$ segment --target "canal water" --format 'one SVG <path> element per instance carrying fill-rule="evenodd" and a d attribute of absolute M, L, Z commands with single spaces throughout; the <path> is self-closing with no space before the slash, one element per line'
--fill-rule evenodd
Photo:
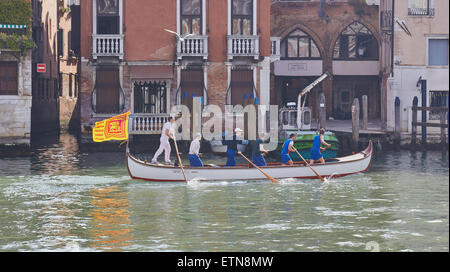
<path fill-rule="evenodd" d="M 161 184 L 130 180 L 126 169 L 124 153 L 80 153 L 75 139 L 72 135 L 61 135 L 58 143 L 36 148 L 31 157 L 13 158 L 0 158 L 0 251 L 235 251 L 295 251 L 449 251 L 449 152 L 430 151 L 426 152 L 384 151 L 378 153 L 368 173 L 322 182 L 316 180 L 283 180 L 281 184 L 273 184 L 268 181 L 243 181 L 206 183 L 198 182 Z M 210 163 L 223 163 L 224 157 L 205 157 L 204 161 Z"/>

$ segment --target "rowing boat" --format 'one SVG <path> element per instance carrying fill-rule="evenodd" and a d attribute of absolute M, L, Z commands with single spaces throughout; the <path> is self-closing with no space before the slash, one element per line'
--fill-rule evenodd
<path fill-rule="evenodd" d="M 311 166 L 323 177 L 341 177 L 354 174 L 366 172 L 369 168 L 373 155 L 373 151 L 372 142 L 370 141 L 368 147 L 364 150 L 358 153 L 343 157 L 327 160 L 325 164 L 316 164 Z M 230 167 L 210 166 L 199 168 L 184 167 L 185 174 L 188 180 L 215 181 L 250 180 L 263 180 L 267 178 L 257 169 L 249 167 L 247 164 Z M 132 179 L 160 182 L 186 182 L 180 167 L 168 165 L 151 164 L 145 161 L 140 160 L 132 156 L 127 146 L 126 156 L 128 172 Z M 266 167 L 261 167 L 266 173 L 276 179 L 280 180 L 289 178 L 300 179 L 317 179 L 318 177 L 306 164 L 297 162 L 292 166 L 283 166 L 279 163 L 268 164 Z"/>

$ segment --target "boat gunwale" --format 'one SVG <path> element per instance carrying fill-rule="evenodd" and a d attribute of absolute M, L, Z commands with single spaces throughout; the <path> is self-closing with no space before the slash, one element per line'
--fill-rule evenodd
<path fill-rule="evenodd" d="M 373 153 L 372 141 L 370 141 L 368 147 L 364 150 L 354 154 L 341 157 L 335 159 L 342 159 L 358 155 L 358 154 L 362 154 L 364 156 L 361 158 L 345 161 L 330 162 L 325 164 L 317 164 L 311 165 L 316 167 L 321 166 L 325 166 L 339 164 L 352 163 L 360 161 L 365 159 Z M 127 158 L 131 158 L 135 162 L 145 166 L 157 168 L 170 170 L 177 169 L 181 169 L 181 167 L 177 167 L 170 165 L 155 164 L 147 163 L 146 161 L 142 161 L 132 156 L 127 147 L 126 155 L 127 153 Z M 241 167 L 228 167 L 224 166 L 216 167 L 196 167 L 184 166 L 184 169 L 195 170 L 236 170 L 255 169 L 257 168 L 252 168 L 247 165 L 246 166 L 242 165 Z M 294 166 L 284 166 L 280 163 L 276 163 L 276 165 L 271 165 L 260 167 L 262 169 L 285 168 L 286 167 L 290 168 L 294 168 L 307 167 L 307 165 L 303 162 L 294 163 Z"/>

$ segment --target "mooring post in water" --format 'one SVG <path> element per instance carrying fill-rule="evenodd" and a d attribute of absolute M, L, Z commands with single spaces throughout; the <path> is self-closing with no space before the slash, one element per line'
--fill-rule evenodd
<path fill-rule="evenodd" d="M 445 131 L 446 129 L 445 125 L 446 113 L 445 111 L 441 111 L 440 114 L 441 133 L 441 143 L 444 148 L 446 145 L 446 138 Z"/>
<path fill-rule="evenodd" d="M 416 146 L 417 142 L 417 124 L 416 126 L 417 120 L 417 114 L 418 98 L 416 95 L 413 100 L 412 115 L 412 127 L 411 144 L 412 146 Z"/>
<path fill-rule="evenodd" d="M 325 94 L 322 92 L 320 95 L 320 99 L 319 116 L 319 124 L 320 128 L 326 129 L 326 103 Z"/>
<path fill-rule="evenodd" d="M 420 81 L 421 87 L 421 95 L 422 97 L 421 106 L 425 108 L 426 106 L 427 108 L 427 82 L 426 80 L 422 80 Z M 422 145 L 426 145 L 427 141 L 427 127 L 424 125 L 422 125 Z M 427 120 L 427 112 L 426 110 L 422 110 L 422 118 L 421 122 L 424 124 L 426 124 Z"/>
<path fill-rule="evenodd" d="M 359 120 L 360 112 L 360 107 L 358 98 L 355 98 L 352 105 L 352 141 L 353 141 L 352 145 L 354 149 L 357 149 L 358 148 L 359 140 L 359 128 L 360 124 Z"/>
<path fill-rule="evenodd" d="M 368 128 L 368 97 L 367 95 L 363 95 L 362 97 L 362 101 L 363 119 L 362 128 L 363 130 L 367 130 Z"/>
<path fill-rule="evenodd" d="M 399 144 L 400 140 L 401 125 L 400 114 L 400 101 L 399 97 L 396 97 L 395 100 L 395 135 L 394 133 L 395 139 L 395 144 Z"/>

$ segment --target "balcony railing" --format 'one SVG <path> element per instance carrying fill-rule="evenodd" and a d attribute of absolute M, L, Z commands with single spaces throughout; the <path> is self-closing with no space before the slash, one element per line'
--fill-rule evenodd
<path fill-rule="evenodd" d="M 97 60 L 97 57 L 110 56 L 116 56 L 123 60 L 124 50 L 123 46 L 124 42 L 124 36 L 119 34 L 97 34 L 93 36 L 93 58 Z"/>
<path fill-rule="evenodd" d="M 160 134 L 163 126 L 167 121 L 168 123 L 169 114 L 131 114 L 129 122 L 129 134 Z"/>
<path fill-rule="evenodd" d="M 271 37 L 270 40 L 271 57 L 271 61 L 281 60 L 280 59 L 281 54 L 280 49 L 280 37 Z"/>
<path fill-rule="evenodd" d="M 184 39 L 184 41 L 182 42 L 178 40 L 177 45 L 177 53 L 178 59 L 182 59 L 184 57 L 203 57 L 204 60 L 208 59 L 208 36 L 191 36 L 189 37 Z"/>
<path fill-rule="evenodd" d="M 408 15 L 419 16 L 434 16 L 435 12 L 434 8 L 408 8 Z"/>
<path fill-rule="evenodd" d="M 231 60 L 235 57 L 252 57 L 258 60 L 259 56 L 259 36 L 254 35 L 254 36 L 227 36 L 228 43 L 227 50 L 228 59 Z"/>

